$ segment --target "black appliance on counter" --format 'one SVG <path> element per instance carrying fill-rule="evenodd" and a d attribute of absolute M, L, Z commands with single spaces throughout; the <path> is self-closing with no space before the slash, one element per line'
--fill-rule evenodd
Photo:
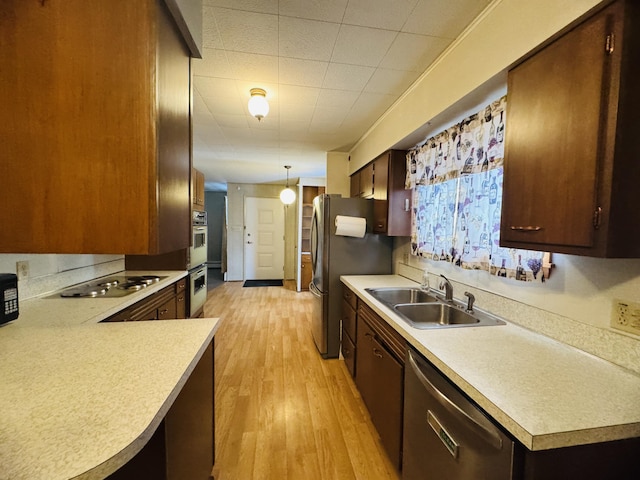
<path fill-rule="evenodd" d="M 0 310 L 0 325 L 8 322 L 17 319 L 19 315 L 18 294 L 18 283 L 16 274 L 0 274 L 0 297 L 2 300 L 2 306 Z"/>

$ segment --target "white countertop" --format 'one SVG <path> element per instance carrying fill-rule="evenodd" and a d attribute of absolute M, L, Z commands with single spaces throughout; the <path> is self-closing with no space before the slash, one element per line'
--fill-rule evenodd
<path fill-rule="evenodd" d="M 454 383 L 530 450 L 541 450 L 627 438 L 640 437 L 640 377 L 620 367 L 561 343 L 508 322 L 505 326 L 494 326 L 421 330 L 411 327 L 385 305 L 366 292 L 365 288 L 404 286 L 418 286 L 415 282 L 396 275 L 344 276 L 340 279 Z"/>
<path fill-rule="evenodd" d="M 19 319 L 0 328 L 0 479 L 102 479 L 130 460 L 145 444 L 159 425 L 216 332 L 220 321 L 215 318 L 114 323 L 97 323 L 102 319 L 186 276 L 186 272 L 161 272 L 169 275 L 167 279 L 134 294 L 119 298 L 73 299 L 37 298 L 21 302 Z"/>

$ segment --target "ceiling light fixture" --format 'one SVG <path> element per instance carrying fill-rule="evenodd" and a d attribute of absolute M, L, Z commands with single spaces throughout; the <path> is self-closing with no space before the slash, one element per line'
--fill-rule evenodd
<path fill-rule="evenodd" d="M 269 110 L 269 105 L 266 99 L 266 90 L 259 88 L 253 88 L 249 91 L 251 96 L 248 102 L 248 108 L 250 113 L 260 121 L 268 114 Z"/>
<path fill-rule="evenodd" d="M 286 205 L 292 204 L 296 200 L 296 195 L 294 191 L 290 188 L 288 183 L 289 181 L 289 170 L 292 166 L 287 165 L 284 167 L 287 171 L 287 175 L 286 188 L 281 191 L 280 196 L 281 201 Z"/>

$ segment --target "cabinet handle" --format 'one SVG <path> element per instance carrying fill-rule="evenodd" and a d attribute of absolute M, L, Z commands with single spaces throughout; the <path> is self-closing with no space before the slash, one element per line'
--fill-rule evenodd
<path fill-rule="evenodd" d="M 165 309 L 161 311 L 160 310 L 159 314 L 162 315 L 166 314 L 168 311 L 168 309 Z"/>
<path fill-rule="evenodd" d="M 536 232 L 544 229 L 540 226 L 510 226 L 510 229 L 514 231 L 531 232 Z"/>
<path fill-rule="evenodd" d="M 410 201 L 407 197 L 404 202 L 404 210 L 405 212 L 409 212 L 410 210 Z"/>
<path fill-rule="evenodd" d="M 373 341 L 374 340 L 374 336 L 373 335 L 369 333 L 365 333 L 365 337 L 370 341 Z"/>
<path fill-rule="evenodd" d="M 177 301 L 180 302 L 184 301 L 184 297 L 181 296 L 177 298 Z"/>
<path fill-rule="evenodd" d="M 373 354 L 378 358 L 382 359 L 383 357 L 383 353 L 381 351 L 374 347 L 373 350 Z"/>

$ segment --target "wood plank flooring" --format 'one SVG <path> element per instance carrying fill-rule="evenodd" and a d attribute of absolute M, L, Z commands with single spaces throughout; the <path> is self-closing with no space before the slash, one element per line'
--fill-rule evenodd
<path fill-rule="evenodd" d="M 361 398 L 342 360 L 337 359 L 323 360 L 317 352 L 310 333 L 311 294 L 282 287 L 242 288 L 242 282 L 228 282 L 210 291 L 204 308 L 206 317 L 220 317 L 222 322 L 215 338 L 215 373 L 216 459 L 213 471 L 216 480 L 325 480 L 365 479 L 370 480 L 399 480 L 399 475 L 387 458 Z"/>

